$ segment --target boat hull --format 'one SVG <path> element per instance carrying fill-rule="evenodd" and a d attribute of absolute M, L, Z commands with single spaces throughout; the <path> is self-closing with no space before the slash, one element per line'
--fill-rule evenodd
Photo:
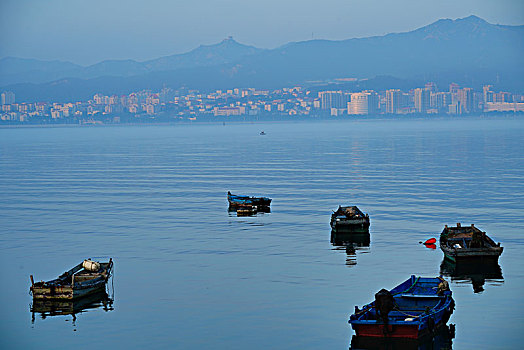
<path fill-rule="evenodd" d="M 496 263 L 502 253 L 502 247 L 487 248 L 469 249 L 454 249 L 450 248 L 443 244 L 441 244 L 441 249 L 447 259 L 456 262 L 466 262 L 477 261 L 481 263 Z"/>
<path fill-rule="evenodd" d="M 83 297 L 97 292 L 104 291 L 106 282 L 105 278 L 101 278 L 96 281 L 89 281 L 93 283 L 88 286 L 77 286 L 76 283 L 74 288 L 71 287 L 71 285 L 66 286 L 44 287 L 34 287 L 32 291 L 33 295 L 33 299 L 38 300 L 70 300 Z"/>
<path fill-rule="evenodd" d="M 374 337 L 383 338 L 387 337 L 394 338 L 420 339 L 437 331 L 440 327 L 445 326 L 450 317 L 451 313 L 450 311 L 446 311 L 439 315 L 434 315 L 433 319 L 439 319 L 439 322 L 435 324 L 427 322 L 411 324 L 401 324 L 393 322 L 387 325 L 382 323 L 368 324 L 352 324 L 354 331 L 355 329 L 356 336 L 361 337 Z"/>
<path fill-rule="evenodd" d="M 362 337 L 381 337 L 379 338 L 388 337 L 397 338 L 418 339 L 420 335 L 419 336 L 418 325 L 387 325 L 381 324 L 373 325 L 369 325 L 356 325 L 353 327 L 357 336 Z"/>
<path fill-rule="evenodd" d="M 455 335 L 455 330 L 454 326 L 448 327 L 447 325 L 443 325 L 431 334 L 417 339 L 401 337 L 387 337 L 389 338 L 357 336 L 353 335 L 351 343 L 351 349 L 400 349 L 404 350 L 411 349 L 417 350 L 426 349 L 452 349 L 452 340 Z"/>
<path fill-rule="evenodd" d="M 370 224 L 368 219 L 348 220 L 340 219 L 339 221 L 335 220 L 332 220 L 331 223 L 332 230 L 337 233 L 368 233 Z"/>

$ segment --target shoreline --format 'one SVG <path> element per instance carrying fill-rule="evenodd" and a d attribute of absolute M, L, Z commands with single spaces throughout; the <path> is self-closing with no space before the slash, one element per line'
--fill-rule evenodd
<path fill-rule="evenodd" d="M 336 122 L 365 121 L 396 120 L 400 121 L 411 120 L 457 120 L 480 119 L 502 119 L 506 120 L 517 119 L 524 117 L 524 113 L 496 114 L 483 114 L 451 115 L 444 114 L 442 115 L 386 115 L 338 117 L 330 116 L 322 116 L 300 117 L 302 118 L 280 116 L 272 118 L 259 118 L 253 117 L 224 120 L 214 119 L 211 118 L 191 121 L 191 120 L 164 122 L 106 123 L 83 123 L 31 124 L 0 124 L 0 129 L 37 128 L 98 128 L 103 127 L 156 126 L 196 125 L 231 124 L 256 124 L 302 122 Z"/>

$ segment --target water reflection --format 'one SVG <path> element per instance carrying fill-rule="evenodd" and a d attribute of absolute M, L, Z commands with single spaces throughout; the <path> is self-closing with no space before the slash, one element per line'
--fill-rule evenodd
<path fill-rule="evenodd" d="M 456 263 L 444 258 L 441 264 L 440 273 L 443 275 L 451 277 L 451 281 L 457 283 L 472 283 L 474 293 L 479 293 L 484 291 L 484 286 L 486 282 L 491 285 L 500 285 L 504 283 L 501 268 L 497 261 L 487 262 L 474 261 L 468 262 L 468 261 Z"/>
<path fill-rule="evenodd" d="M 337 247 L 336 250 L 345 250 L 346 254 L 346 266 L 353 266 L 357 264 L 357 260 L 356 257 L 357 251 L 369 251 L 370 241 L 370 236 L 369 232 L 365 233 L 344 233 L 332 231 L 331 234 L 331 242 L 333 246 Z"/>
<path fill-rule="evenodd" d="M 248 207 L 236 208 L 228 207 L 228 212 L 229 216 L 236 216 L 240 217 L 245 216 L 257 216 L 257 214 L 259 214 L 270 213 L 271 211 L 270 207 L 264 206 L 260 207 Z"/>
<path fill-rule="evenodd" d="M 455 336 L 455 325 L 451 324 L 441 326 L 432 337 L 429 336 L 419 340 L 400 338 L 384 338 L 362 337 L 353 336 L 352 339 L 350 349 L 360 349 L 401 350 L 408 349 L 419 350 L 442 349 L 452 349 L 452 340 Z"/>
<path fill-rule="evenodd" d="M 32 323 L 34 324 L 36 318 L 36 314 L 40 315 L 41 319 L 45 319 L 48 317 L 72 315 L 73 325 L 76 320 L 76 315 L 88 311 L 86 310 L 102 308 L 106 312 L 114 310 L 113 303 L 114 299 L 109 296 L 105 290 L 85 297 L 73 300 L 34 300 L 30 307 L 30 311 L 32 314 Z"/>

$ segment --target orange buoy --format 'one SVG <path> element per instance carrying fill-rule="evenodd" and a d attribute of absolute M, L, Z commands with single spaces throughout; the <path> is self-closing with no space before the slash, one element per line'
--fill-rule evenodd
<path fill-rule="evenodd" d="M 427 240 L 423 243 L 426 245 L 431 244 L 435 244 L 436 242 L 436 238 L 431 238 Z"/>

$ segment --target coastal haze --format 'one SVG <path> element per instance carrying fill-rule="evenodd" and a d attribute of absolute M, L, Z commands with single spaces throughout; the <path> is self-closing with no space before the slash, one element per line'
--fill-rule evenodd
<path fill-rule="evenodd" d="M 480 87 L 484 84 L 497 84 L 499 88 L 522 91 L 522 77 L 524 69 L 521 63 L 524 50 L 524 25 L 512 26 L 491 24 L 475 15 L 460 19 L 442 19 L 423 27 L 407 32 L 374 37 L 336 41 L 330 40 L 313 40 L 289 43 L 274 49 L 262 49 L 240 43 L 231 37 L 213 45 L 203 45 L 191 51 L 141 62 L 130 60 L 110 60 L 87 66 L 80 66 L 69 62 L 43 61 L 8 57 L 0 60 L 0 85 L 20 96 L 20 101 L 33 102 L 56 100 L 63 102 L 65 97 L 71 100 L 85 99 L 97 93 L 120 95 L 143 89 L 159 90 L 165 86 L 172 88 L 187 87 L 205 92 L 216 89 L 247 88 L 251 87 L 275 89 L 287 86 L 302 85 L 342 78 L 368 79 L 383 76 L 395 77 L 401 81 L 390 87 L 395 89 L 400 84 L 414 84 L 431 80 L 441 84 L 458 83 Z"/>

